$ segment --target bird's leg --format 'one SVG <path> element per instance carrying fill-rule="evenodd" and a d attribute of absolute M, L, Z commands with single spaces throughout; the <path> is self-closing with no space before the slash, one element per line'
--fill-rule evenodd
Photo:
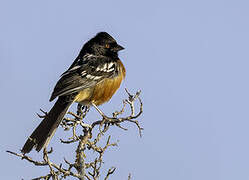
<path fill-rule="evenodd" d="M 88 105 L 82 105 L 79 103 L 78 102 L 77 111 L 77 115 L 83 118 L 84 118 L 89 111 L 90 110 L 90 106 Z"/>
<path fill-rule="evenodd" d="M 90 109 L 90 105 L 84 105 L 82 108 L 83 113 L 83 117 L 85 117 L 87 113 L 88 113 Z"/>
<path fill-rule="evenodd" d="M 111 120 L 114 118 L 110 117 L 106 116 L 98 107 L 96 107 L 98 106 L 93 103 L 90 104 L 99 112 L 99 114 L 106 120 L 112 121 Z"/>
<path fill-rule="evenodd" d="M 107 117 L 94 103 L 91 103 L 91 105 L 102 115 L 100 116 Z"/>
<path fill-rule="evenodd" d="M 78 102 L 77 111 L 77 115 L 80 116 L 83 114 L 83 110 L 82 112 L 84 106 L 79 103 Z"/>

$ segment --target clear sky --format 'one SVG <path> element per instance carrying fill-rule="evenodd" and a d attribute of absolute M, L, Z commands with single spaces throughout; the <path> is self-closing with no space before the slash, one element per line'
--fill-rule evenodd
<path fill-rule="evenodd" d="M 108 114 L 121 106 L 121 99 L 125 97 L 124 87 L 134 92 L 141 88 L 144 105 L 144 113 L 140 120 L 144 128 L 143 137 L 139 138 L 136 126 L 128 125 L 129 131 L 121 131 L 116 128 L 112 128 L 113 140 L 119 140 L 119 147 L 106 153 L 105 160 L 107 167 L 114 166 L 118 168 L 111 179 L 126 179 L 130 172 L 134 180 L 152 179 L 163 180 L 249 180 L 249 86 L 248 81 L 249 69 L 249 2 L 245 0 L 208 0 L 204 1 L 190 0 L 177 0 L 171 1 L 163 0 L 143 1 L 125 0 L 121 1 L 113 0 L 97 1 L 73 0 L 41 0 L 1 0 L 0 5 L 0 69 L 1 143 L 0 147 L 1 171 L 1 179 L 28 179 L 46 174 L 47 168 L 39 168 L 6 153 L 6 150 L 18 151 L 32 131 L 38 124 L 36 113 L 41 108 L 48 111 L 52 104 L 48 102 L 49 97 L 58 78 L 70 65 L 77 55 L 83 44 L 99 31 L 106 31 L 116 38 L 119 43 L 127 49 L 119 53 L 127 69 L 127 77 L 121 88 L 111 101 L 100 108 Z M 58 143 L 60 137 L 66 135 L 60 128 L 50 144 L 57 149 L 58 157 L 54 160 L 59 162 L 65 155 L 69 160 L 73 158 L 75 151 L 66 146 Z M 93 109 L 87 118 L 93 119 L 99 115 Z M 35 152 L 31 152 L 32 157 L 41 156 Z"/>

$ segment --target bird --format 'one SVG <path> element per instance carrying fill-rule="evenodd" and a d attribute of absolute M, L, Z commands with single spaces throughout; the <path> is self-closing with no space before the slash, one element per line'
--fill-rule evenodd
<path fill-rule="evenodd" d="M 69 108 L 74 102 L 84 106 L 94 106 L 96 107 L 106 102 L 108 102 L 120 86 L 121 83 L 125 77 L 126 73 L 126 69 L 118 56 L 118 52 L 124 49 L 111 35 L 106 32 L 100 32 L 84 44 L 78 55 L 72 64 L 60 77 L 60 78 L 56 84 L 49 100 L 50 102 L 57 98 L 57 100 L 54 105 L 41 122 L 28 138 L 21 150 L 23 154 L 29 153 L 34 148 L 38 152 L 42 149 L 47 147 L 56 130 L 63 119 Z"/>

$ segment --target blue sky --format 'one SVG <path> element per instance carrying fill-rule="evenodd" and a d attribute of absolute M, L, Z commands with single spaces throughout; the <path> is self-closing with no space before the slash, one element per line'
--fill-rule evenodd
<path fill-rule="evenodd" d="M 1 134 L 0 156 L 4 169 L 0 176 L 5 179 L 28 179 L 42 175 L 48 172 L 46 168 L 39 168 L 6 153 L 6 150 L 18 151 L 32 131 L 38 124 L 36 113 L 41 108 L 48 110 L 54 104 L 48 102 L 49 97 L 58 78 L 70 65 L 77 55 L 83 44 L 99 31 L 107 31 L 126 49 L 119 54 L 127 70 L 127 77 L 120 89 L 110 102 L 100 107 L 105 112 L 109 114 L 121 106 L 121 99 L 125 97 L 125 86 L 133 92 L 141 88 L 144 104 L 144 113 L 140 120 L 144 128 L 143 137 L 139 138 L 136 126 L 128 125 L 129 131 L 122 131 L 112 127 L 113 140 L 119 140 L 119 147 L 109 151 L 105 157 L 106 167 L 114 166 L 118 168 L 111 179 L 127 179 L 128 174 L 132 173 L 132 179 L 209 180 L 232 180 L 237 179 L 244 180 L 249 179 L 249 97 L 248 72 L 249 62 L 249 22 L 248 1 L 215 0 L 203 1 L 185 0 L 167 1 L 160 0 L 150 1 L 119 1 L 115 0 L 97 1 L 89 1 L 77 0 L 73 1 L 59 0 L 49 1 L 9 0 L 0 2 L 0 20 L 1 24 L 0 43 L 0 62 Z M 64 137 L 66 133 L 60 127 L 51 143 L 57 150 L 58 156 L 53 158 L 58 163 L 64 156 L 73 159 L 74 149 L 58 143 L 60 137 Z M 87 118 L 92 119 L 100 116 L 93 109 Z M 32 151 L 31 155 L 37 158 L 41 155 Z"/>

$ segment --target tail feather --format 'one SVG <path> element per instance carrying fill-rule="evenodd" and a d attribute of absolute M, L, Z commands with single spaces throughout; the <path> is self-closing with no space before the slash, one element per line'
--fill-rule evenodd
<path fill-rule="evenodd" d="M 38 126 L 33 132 L 24 145 L 21 151 L 24 153 L 29 153 L 35 146 L 35 150 L 39 152 L 42 148 L 47 146 L 50 140 L 53 136 L 55 132 L 63 118 L 73 101 L 68 102 L 68 99 L 64 96 L 60 96 L 50 111 Z"/>

